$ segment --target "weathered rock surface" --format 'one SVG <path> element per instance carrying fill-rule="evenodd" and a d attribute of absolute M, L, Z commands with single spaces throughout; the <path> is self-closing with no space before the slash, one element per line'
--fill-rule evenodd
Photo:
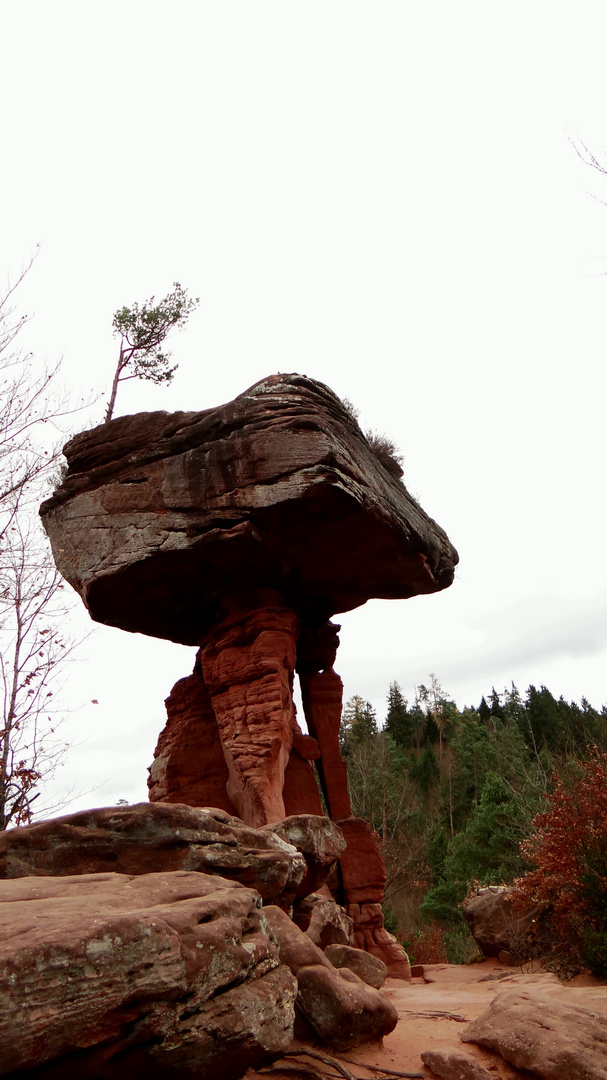
<path fill-rule="evenodd" d="M 68 475 L 41 511 L 59 570 L 78 591 L 96 621 L 188 644 L 197 644 L 216 621 L 218 608 L 227 594 L 259 587 L 277 589 L 299 617 L 321 626 L 333 613 L 353 609 L 373 597 L 397 598 L 438 591 L 451 583 L 457 555 L 445 534 L 410 497 L 400 479 L 381 463 L 341 401 L 325 385 L 298 375 L 274 375 L 258 383 L 226 405 L 200 412 L 146 413 L 118 418 L 75 437 L 65 447 Z"/>
<path fill-rule="evenodd" d="M 178 681 L 166 700 L 167 722 L 159 737 L 148 779 L 149 797 L 151 801 L 186 803 L 190 805 L 219 807 L 235 816 L 237 812 L 226 791 L 230 777 L 217 719 L 203 675 L 199 650 L 192 675 Z M 317 741 L 309 735 L 302 734 L 294 718 L 291 732 L 285 724 L 286 743 L 293 741 L 284 774 L 283 797 L 285 815 L 302 813 L 323 816 L 324 812 L 320 799 L 313 762 L 321 756 Z"/>
<path fill-rule="evenodd" d="M 366 984 L 352 971 L 346 968 L 332 971 L 323 966 L 308 966 L 299 970 L 297 978 L 298 984 L 297 1007 L 322 1041 L 338 1050 L 345 1051 L 366 1041 L 383 1037 L 393 1030 L 398 1021 L 398 1014 L 392 1002 L 379 991 Z"/>
<path fill-rule="evenodd" d="M 529 930 L 538 913 L 536 907 L 522 907 L 520 903 L 515 902 L 513 889 L 508 886 L 489 886 L 478 890 L 463 906 L 463 916 L 474 939 L 484 956 L 498 956 L 502 953 L 507 953 L 518 961 L 524 960 L 529 954 Z"/>
<path fill-rule="evenodd" d="M 383 900 L 386 881 L 386 872 L 385 865 L 368 823 L 359 818 L 349 817 L 338 822 L 346 843 L 346 849 L 340 861 L 345 898 L 348 905 L 355 905 L 379 903 Z"/>
<path fill-rule="evenodd" d="M 352 919 L 346 914 L 345 909 L 334 900 L 329 893 L 324 891 L 320 893 L 313 893 L 296 903 L 293 914 L 293 920 L 300 929 L 320 948 L 324 951 L 329 945 L 336 944 L 348 945 L 352 943 L 354 926 Z"/>
<path fill-rule="evenodd" d="M 258 894 L 233 882 L 180 871 L 136 876 L 109 873 L 59 878 L 25 878 L 0 882 L 0 1073 L 41 1068 L 31 1075 L 132 1080 L 132 1076 L 203 1080 L 220 1075 L 227 1080 L 236 1080 L 263 1056 L 286 1048 L 292 1038 L 296 982 L 288 968 L 282 965 L 266 932 Z"/>
<path fill-rule="evenodd" d="M 321 786 L 330 815 L 335 821 L 349 818 L 351 814 L 347 777 L 347 766 L 341 756 L 339 738 L 343 692 L 342 678 L 332 669 L 339 640 L 336 625 L 328 624 L 316 635 L 304 631 L 303 640 L 299 642 L 297 669 L 299 674 L 304 712 L 309 732 L 317 741 L 320 752 L 318 767 Z M 326 655 L 327 639 L 332 628 L 333 632 L 331 655 Z M 321 670 L 319 666 L 329 660 L 330 664 Z M 315 636 L 316 651 L 311 647 Z"/>
<path fill-rule="evenodd" d="M 524 908 L 515 898 L 514 889 L 506 886 L 491 886 L 481 889 L 463 904 L 463 913 L 470 932 L 483 955 L 499 957 L 501 953 L 506 953 L 516 962 L 520 962 L 528 957 L 531 945 L 529 932 L 538 914 L 538 907 L 528 905 Z"/>
<path fill-rule="evenodd" d="M 265 901 L 290 904 L 306 871 L 304 857 L 272 831 L 264 832 L 250 828 L 221 810 L 196 808 L 177 804 L 143 803 L 84 811 L 0 833 L 0 878 L 15 878 L 33 875 L 55 876 L 97 873 L 107 871 L 138 875 L 159 871 L 189 870 L 220 875 L 256 889 Z"/>
<path fill-rule="evenodd" d="M 387 965 L 390 976 L 409 980 L 411 976 L 409 960 L 405 950 L 385 928 L 381 904 L 383 900 L 386 877 L 385 864 L 368 824 L 360 819 L 350 817 L 339 822 L 347 847 L 340 860 L 340 868 L 345 908 L 354 925 L 353 943 L 357 948 L 365 950 L 381 959 Z"/>
<path fill-rule="evenodd" d="M 290 816 L 275 824 L 264 827 L 263 831 L 271 831 L 302 854 L 306 863 L 306 873 L 296 892 L 296 898 L 304 898 L 319 889 L 326 881 L 334 869 L 346 846 L 342 831 L 328 817 L 304 814 Z"/>
<path fill-rule="evenodd" d="M 328 621 L 334 613 L 355 608 L 373 597 L 405 598 L 450 586 L 458 556 L 447 537 L 407 493 L 394 459 L 378 456 L 343 403 L 323 384 L 297 375 L 275 375 L 261 381 L 227 405 L 197 413 L 152 413 L 120 418 L 75 437 L 65 448 L 68 476 L 40 510 L 58 568 L 78 592 L 96 621 L 200 647 L 194 675 L 177 686 L 169 699 L 169 719 L 150 772 L 150 798 L 234 808 L 247 825 L 271 824 L 295 812 L 321 813 L 311 761 L 315 761 L 330 817 L 351 822 L 346 767 L 340 756 L 338 736 L 343 686 L 333 668 L 340 629 Z M 350 826 L 341 867 L 343 887 L 339 896 L 356 924 L 357 943 L 387 961 L 391 974 L 404 976 L 409 967 L 404 952 L 384 929 L 380 910 L 385 874 L 378 849 L 360 823 Z M 309 737 L 298 729 L 292 695 L 294 670 L 298 670 Z"/>
<path fill-rule="evenodd" d="M 202 674 L 198 655 L 193 674 L 177 682 L 166 700 L 167 724 L 160 734 L 148 780 L 150 801 L 182 803 L 192 806 L 217 807 L 232 815 L 237 813 L 227 793 L 228 772 L 216 718 Z"/>
<path fill-rule="evenodd" d="M 264 908 L 264 915 L 277 940 L 281 962 L 287 964 L 298 981 L 297 1007 L 323 1043 L 340 1050 L 346 1050 L 374 1038 L 379 1038 L 393 1030 L 398 1020 L 398 1013 L 390 1001 L 377 990 L 367 985 L 351 970 L 337 970 L 306 934 L 302 933 L 280 908 L 269 906 Z"/>
<path fill-rule="evenodd" d="M 432 1070 L 433 1074 L 441 1080 L 494 1080 L 495 1074 L 487 1070 L 481 1063 L 459 1048 L 451 1046 L 447 1046 L 422 1052 L 421 1057 L 425 1065 Z"/>
<path fill-rule="evenodd" d="M 255 827 L 285 818 L 283 791 L 285 770 L 290 754 L 295 726 L 295 714 L 292 692 L 299 622 L 293 610 L 283 604 L 278 593 L 273 590 L 256 590 L 232 601 L 235 608 L 210 630 L 200 652 L 201 666 L 216 718 L 228 772 L 227 793 L 242 819 Z"/>
<path fill-rule="evenodd" d="M 607 990 L 593 1001 L 591 1009 L 578 1004 L 573 992 L 531 987 L 527 989 L 505 990 L 497 994 L 489 1008 L 466 1028 L 460 1037 L 465 1042 L 473 1042 L 496 1051 L 508 1062 L 520 1069 L 526 1069 L 543 1080 L 607 1080 Z"/>
<path fill-rule="evenodd" d="M 363 950 L 340 944 L 330 944 L 325 950 L 325 954 L 335 968 L 348 968 L 353 971 L 365 982 L 379 990 L 384 983 L 388 973 L 387 968 L 381 959 Z"/>

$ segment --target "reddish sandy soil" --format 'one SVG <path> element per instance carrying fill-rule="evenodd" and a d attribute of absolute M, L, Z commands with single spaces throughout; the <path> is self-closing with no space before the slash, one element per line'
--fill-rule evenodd
<path fill-rule="evenodd" d="M 449 1045 L 458 1047 L 482 1063 L 497 1080 L 512 1080 L 533 1075 L 513 1068 L 498 1055 L 470 1043 L 461 1043 L 459 1037 L 468 1022 L 474 1019 L 488 1007 L 498 988 L 526 984 L 554 985 L 555 992 L 560 993 L 557 978 L 548 974 L 506 967 L 497 961 L 487 960 L 483 963 L 466 966 L 440 965 L 424 966 L 424 978 L 417 978 L 408 983 L 388 978 L 383 988 L 397 1007 L 400 1019 L 396 1029 L 381 1042 L 370 1043 L 343 1054 L 318 1046 L 314 1048 L 344 1062 L 356 1077 L 378 1080 L 382 1074 L 365 1068 L 365 1064 L 388 1070 L 430 1079 L 436 1077 L 421 1061 L 420 1052 Z M 582 996 L 593 993 L 591 987 L 598 986 L 597 981 L 590 977 L 579 977 L 570 984 L 576 988 L 575 997 L 583 1004 Z M 335 1076 L 329 1066 L 302 1056 L 302 1060 L 326 1077 Z M 270 1074 L 278 1080 L 293 1080 L 293 1073 L 280 1071 Z M 250 1071 L 244 1080 L 254 1080 L 259 1074 Z M 294 1043 L 292 1049 L 302 1044 Z"/>

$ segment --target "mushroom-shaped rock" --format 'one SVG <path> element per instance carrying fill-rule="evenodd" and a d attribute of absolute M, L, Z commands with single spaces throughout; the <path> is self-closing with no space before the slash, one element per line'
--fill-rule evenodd
<path fill-rule="evenodd" d="M 457 555 L 445 534 L 407 492 L 398 475 L 399 467 L 380 460 L 343 403 L 322 383 L 297 375 L 274 375 L 258 383 L 226 405 L 200 412 L 146 413 L 122 417 L 76 436 L 65 447 L 68 475 L 40 511 L 59 571 L 76 588 L 94 620 L 192 646 L 214 625 L 226 595 L 261 588 L 275 589 L 301 619 L 320 625 L 334 614 L 355 608 L 371 598 L 404 598 L 445 588 L 451 583 Z"/>
<path fill-rule="evenodd" d="M 334 886 L 338 903 L 348 905 L 346 940 L 353 919 L 355 943 L 385 959 L 391 974 L 408 975 L 407 955 L 385 931 L 381 911 L 386 869 L 367 826 L 351 817 L 346 765 L 341 758 L 338 739 L 343 686 L 333 667 L 340 628 L 328 620 L 373 598 L 405 598 L 449 587 L 458 557 L 446 535 L 405 490 L 397 462 L 364 436 L 349 408 L 324 384 L 298 375 L 275 375 L 262 380 L 226 405 L 200 412 L 148 413 L 120 418 L 77 436 L 64 448 L 69 467 L 64 481 L 40 510 L 59 570 L 80 595 L 95 621 L 199 647 L 194 673 L 177 686 L 167 702 L 168 719 L 150 775 L 150 799 L 218 807 L 254 828 L 277 823 L 288 815 L 323 815 L 317 777 L 330 818 L 342 824 L 347 845 Z M 294 673 L 298 673 L 309 736 L 297 724 L 293 695 Z"/>

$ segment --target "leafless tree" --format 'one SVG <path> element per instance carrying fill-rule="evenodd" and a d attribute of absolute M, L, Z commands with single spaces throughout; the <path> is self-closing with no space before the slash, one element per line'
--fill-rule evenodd
<path fill-rule="evenodd" d="M 51 561 L 37 522 L 19 513 L 13 520 L 0 552 L 0 704 L 2 711 L 0 722 L 0 827 L 27 822 L 31 819 L 33 802 L 40 796 L 39 784 L 50 779 L 68 747 L 59 737 L 57 730 L 58 717 L 53 706 L 54 689 L 59 666 L 74 648 L 62 635 L 60 628 L 66 609 L 63 593 L 64 586 Z"/>
<path fill-rule="evenodd" d="M 37 371 L 32 355 L 20 349 L 19 335 L 29 319 L 16 313 L 14 302 L 15 291 L 31 267 L 32 259 L 17 279 L 0 297 L 0 828 L 30 821 L 34 801 L 38 798 L 40 784 L 51 776 L 67 749 L 57 734 L 57 717 L 51 707 L 54 696 L 53 687 L 70 647 L 60 630 L 69 604 L 64 600 L 63 583 L 56 570 L 37 513 L 38 504 L 49 489 L 61 459 L 61 421 L 71 413 L 59 389 L 58 368 Z"/>

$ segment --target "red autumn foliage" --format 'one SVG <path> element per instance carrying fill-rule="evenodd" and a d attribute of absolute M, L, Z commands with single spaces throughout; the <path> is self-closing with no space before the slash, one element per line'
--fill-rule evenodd
<path fill-rule="evenodd" d="M 535 833 L 521 845 L 521 853 L 535 868 L 517 882 L 518 891 L 524 899 L 537 903 L 547 917 L 551 928 L 565 945 L 574 946 L 590 928 L 602 932 L 601 904 L 596 901 L 605 895 L 607 876 L 607 754 L 594 747 L 590 759 L 580 764 L 581 775 L 572 783 L 566 783 L 556 774 L 554 778 L 554 788 L 547 811 L 536 816 L 532 823 Z"/>
<path fill-rule="evenodd" d="M 416 964 L 438 964 L 447 962 L 447 956 L 442 928 L 435 922 L 421 929 L 415 937 L 411 947 L 414 959 Z"/>

